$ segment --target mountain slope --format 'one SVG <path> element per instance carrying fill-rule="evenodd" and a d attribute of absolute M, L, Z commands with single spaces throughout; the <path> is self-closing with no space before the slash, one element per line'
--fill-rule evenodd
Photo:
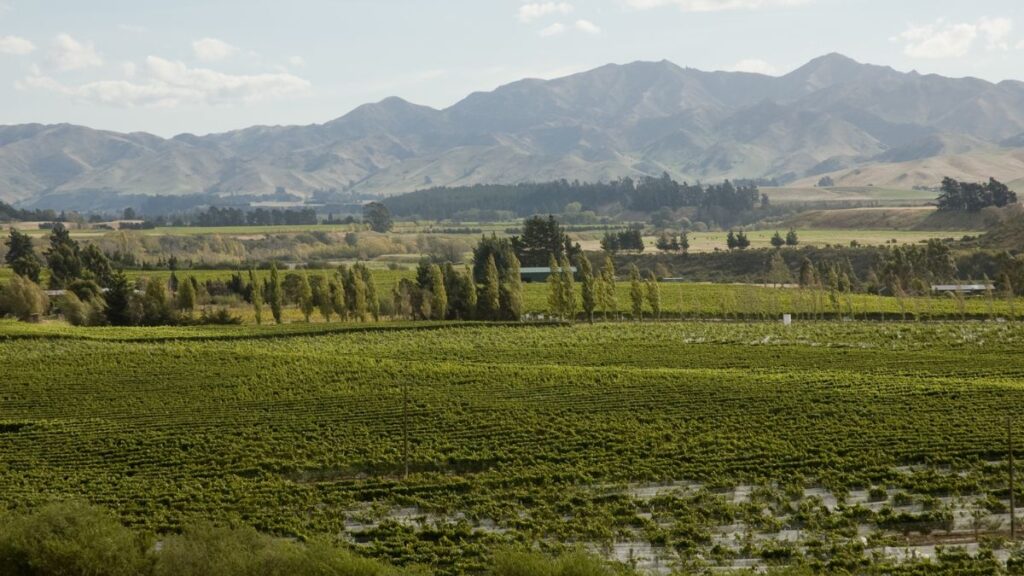
<path fill-rule="evenodd" d="M 555 179 L 603 180 L 669 173 L 678 179 L 769 178 L 791 181 L 831 174 L 838 182 L 933 186 L 950 168 L 963 178 L 981 178 L 1018 170 L 1016 151 L 1024 145 L 1024 82 L 1007 81 L 995 84 L 972 78 L 953 79 L 861 63 L 829 53 L 781 77 L 731 72 L 706 72 L 678 66 L 666 61 L 611 65 L 549 81 L 529 79 L 471 95 L 443 111 L 392 98 L 362 106 L 328 123 L 305 126 L 259 126 L 208 136 L 185 134 L 166 139 L 143 133 L 122 134 L 66 125 L 0 126 L 0 200 L 31 206 L 64 208 L 95 207 L 97 197 L 114 206 L 120 194 L 210 195 L 267 194 L 280 187 L 304 196 L 323 189 L 390 195 L 424 186 Z"/>

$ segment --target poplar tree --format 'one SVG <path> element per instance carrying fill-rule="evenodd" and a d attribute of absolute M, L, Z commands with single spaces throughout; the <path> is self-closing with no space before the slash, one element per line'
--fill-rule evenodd
<path fill-rule="evenodd" d="M 307 276 L 304 272 L 300 277 L 298 300 L 300 309 L 304 316 L 306 323 L 310 322 L 311 316 L 315 306 L 312 290 Z"/>
<path fill-rule="evenodd" d="M 549 259 L 549 267 L 550 273 L 547 280 L 548 294 L 548 311 L 550 316 L 562 317 L 564 310 L 563 292 L 561 282 L 561 276 L 558 269 L 558 264 L 553 253 Z"/>
<path fill-rule="evenodd" d="M 496 319 L 500 311 L 500 284 L 499 275 L 493 254 L 488 254 L 485 270 L 484 284 L 478 302 L 478 307 L 481 313 L 481 317 L 489 320 Z"/>
<path fill-rule="evenodd" d="M 379 320 L 380 314 L 380 305 L 379 298 L 372 272 L 366 265 L 359 264 L 360 274 L 365 287 L 366 310 L 372 317 L 375 321 Z"/>
<path fill-rule="evenodd" d="M 521 274 L 521 269 L 518 257 L 512 255 L 501 286 L 501 300 L 502 314 L 505 319 L 516 321 L 521 321 L 523 312 L 523 304 Z"/>
<path fill-rule="evenodd" d="M 276 263 L 272 263 L 270 271 L 270 277 L 267 297 L 274 320 L 278 324 L 282 324 L 283 292 L 280 279 L 276 265 Z"/>
<path fill-rule="evenodd" d="M 432 264 L 430 267 L 431 315 L 434 320 L 444 320 L 447 314 L 448 302 L 447 290 L 445 286 L 443 273 L 438 265 Z"/>
<path fill-rule="evenodd" d="M 357 270 L 353 269 L 350 273 L 352 280 L 352 290 L 353 294 L 352 303 L 353 313 L 356 319 L 362 322 L 367 320 L 367 287 L 361 275 Z"/>
<path fill-rule="evenodd" d="M 338 316 L 341 321 L 347 318 L 347 309 L 345 299 L 345 289 L 336 275 L 329 277 L 328 284 L 328 289 L 331 305 L 334 311 Z"/>
<path fill-rule="evenodd" d="M 603 304 L 606 320 L 609 310 L 613 312 L 617 311 L 617 294 L 614 262 L 611 256 L 606 254 L 604 264 L 601 272 L 602 282 L 602 287 L 604 290 Z"/>
<path fill-rule="evenodd" d="M 661 303 L 660 288 L 656 278 L 653 272 L 649 272 L 647 281 L 646 282 L 646 297 L 654 318 L 659 319 L 661 311 Z"/>
<path fill-rule="evenodd" d="M 477 289 L 471 267 L 466 265 L 464 271 L 464 276 L 462 279 L 465 292 L 463 296 L 467 318 L 477 318 L 478 298 Z"/>
<path fill-rule="evenodd" d="M 575 322 L 578 308 L 578 303 L 572 269 L 567 256 L 563 256 L 561 263 L 560 280 L 560 286 L 562 294 L 562 301 L 564 308 L 564 312 L 570 322 Z"/>
<path fill-rule="evenodd" d="M 196 293 L 191 278 L 186 278 L 185 282 L 181 283 L 177 295 L 177 308 L 191 317 L 194 311 L 196 304 Z"/>
<path fill-rule="evenodd" d="M 639 270 L 634 263 L 630 270 L 630 293 L 632 308 L 632 313 L 635 320 L 642 321 L 643 313 L 644 291 Z"/>
<path fill-rule="evenodd" d="M 329 323 L 334 310 L 333 303 L 331 299 L 330 288 L 326 279 L 318 277 L 319 282 L 315 284 L 314 297 L 315 303 L 321 315 L 325 321 Z"/>
<path fill-rule="evenodd" d="M 257 280 L 254 272 L 251 268 L 249 271 L 249 280 L 251 287 L 251 299 L 254 311 L 254 314 L 257 325 L 262 325 L 262 320 L 263 302 L 262 285 Z"/>
<path fill-rule="evenodd" d="M 580 267 L 582 306 L 589 323 L 593 323 L 593 319 L 594 311 L 597 305 L 598 295 L 598 290 L 589 260 L 586 256 L 579 257 Z"/>

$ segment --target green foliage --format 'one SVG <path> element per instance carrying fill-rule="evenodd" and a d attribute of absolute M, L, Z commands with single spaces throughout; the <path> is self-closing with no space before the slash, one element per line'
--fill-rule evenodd
<path fill-rule="evenodd" d="M 561 224 L 550 214 L 546 219 L 539 216 L 530 217 L 524 221 L 522 235 L 511 238 L 511 244 L 521 265 L 529 266 L 543 266 L 550 255 L 559 261 L 565 258 L 572 260 L 582 252 L 579 245 L 573 243 L 563 229 Z"/>
<path fill-rule="evenodd" d="M 267 300 L 271 309 L 272 315 L 277 324 L 282 324 L 283 294 L 283 290 L 276 263 L 272 263 L 267 291 Z"/>
<path fill-rule="evenodd" d="M 148 573 L 150 564 L 146 554 L 149 543 L 121 525 L 118 521 L 100 509 L 77 503 L 57 503 L 45 506 L 32 514 L 5 518 L 0 525 L 0 573 L 21 576 L 136 576 Z"/>
<path fill-rule="evenodd" d="M 632 315 L 635 320 L 642 320 L 643 316 L 643 306 L 645 291 L 641 279 L 640 272 L 634 264 L 630 269 L 630 298 Z"/>
<path fill-rule="evenodd" d="M 660 288 L 657 279 L 650 271 L 645 284 L 646 299 L 654 318 L 657 319 L 661 317 L 661 299 Z"/>
<path fill-rule="evenodd" d="M 310 322 L 311 316 L 316 307 L 316 303 L 314 299 L 312 290 L 307 273 L 304 273 L 299 276 L 300 280 L 298 286 L 297 298 L 298 304 L 306 322 Z"/>
<path fill-rule="evenodd" d="M 447 317 L 448 309 L 448 298 L 443 275 L 441 269 L 438 265 L 432 264 L 429 271 L 430 277 L 431 307 L 430 307 L 432 319 L 438 320 L 442 320 Z"/>
<path fill-rule="evenodd" d="M 186 277 L 185 281 L 180 283 L 177 295 L 177 309 L 188 315 L 192 314 L 196 306 L 196 301 L 197 297 L 195 288 L 193 283 L 191 277 Z"/>
<path fill-rule="evenodd" d="M 133 322 L 131 306 L 133 290 L 123 271 L 117 271 L 112 277 L 110 286 L 104 296 L 106 307 L 106 316 L 110 324 L 114 326 L 130 326 Z"/>
<path fill-rule="evenodd" d="M 559 289 L 561 292 L 560 301 L 562 305 L 561 316 L 571 321 L 575 322 L 578 309 L 577 293 L 575 287 L 574 276 L 570 262 L 568 257 L 563 257 L 560 262 L 559 281 Z"/>
<path fill-rule="evenodd" d="M 62 224 L 57 223 L 52 230 L 50 236 L 50 246 L 46 253 L 46 258 L 50 273 L 50 287 L 55 288 L 62 288 L 71 281 L 82 276 L 82 264 L 80 258 L 80 251 L 78 243 L 71 238 L 68 230 Z"/>
<path fill-rule="evenodd" d="M 26 277 L 14 276 L 0 291 L 0 314 L 7 313 L 23 321 L 27 321 L 46 312 L 49 302 L 45 293 L 36 283 Z"/>
<path fill-rule="evenodd" d="M 479 314 L 482 319 L 496 319 L 500 313 L 500 279 L 498 269 L 496 265 L 494 254 L 488 254 L 486 261 L 483 285 L 478 298 L 477 307 Z"/>
<path fill-rule="evenodd" d="M 25 277 L 37 283 L 40 279 L 41 265 L 38 255 L 35 253 L 32 240 L 30 236 L 12 227 L 8 238 L 5 242 L 7 249 L 5 260 L 6 264 L 11 267 L 15 274 Z"/>
<path fill-rule="evenodd" d="M 598 293 L 599 287 L 593 275 L 591 264 L 588 258 L 582 256 L 579 260 L 580 265 L 581 293 L 581 299 L 583 311 L 586 315 L 588 322 L 593 322 L 594 313 L 598 303 Z"/>
<path fill-rule="evenodd" d="M 257 281 L 254 270 L 250 269 L 248 273 L 249 283 L 251 290 L 251 295 L 250 297 L 254 312 L 254 317 L 257 325 L 262 325 L 263 315 L 263 285 Z"/>
<path fill-rule="evenodd" d="M 393 227 L 393 221 L 390 212 L 386 206 L 379 202 L 371 202 L 363 206 L 363 219 L 370 227 L 374 232 L 383 233 L 390 231 Z"/>

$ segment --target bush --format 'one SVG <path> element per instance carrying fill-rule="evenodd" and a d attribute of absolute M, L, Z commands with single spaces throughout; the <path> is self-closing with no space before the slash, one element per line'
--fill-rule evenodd
<path fill-rule="evenodd" d="M 493 567 L 489 573 L 492 576 L 613 576 L 617 574 L 630 574 L 624 569 L 615 570 L 609 564 L 594 556 L 580 552 L 575 552 L 552 558 L 536 552 L 512 551 L 505 551 L 496 555 L 493 562 Z"/>
<path fill-rule="evenodd" d="M 0 573 L 24 576 L 76 575 L 103 576 L 134 576 L 148 572 L 148 560 L 146 554 L 149 543 L 100 509 L 79 503 L 56 503 L 44 507 L 29 515 L 4 519 L 0 525 Z"/>
<path fill-rule="evenodd" d="M 242 324 L 242 318 L 231 314 L 230 310 L 226 308 L 218 308 L 212 311 L 203 310 L 198 321 L 199 324 L 216 325 L 238 325 Z"/>
<path fill-rule="evenodd" d="M 27 321 L 46 312 L 50 303 L 45 293 L 38 285 L 27 278 L 15 275 L 0 293 L 0 313 L 8 313 L 23 321 Z"/>

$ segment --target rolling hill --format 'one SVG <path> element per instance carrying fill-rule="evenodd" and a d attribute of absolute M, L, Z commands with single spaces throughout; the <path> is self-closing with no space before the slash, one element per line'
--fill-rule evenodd
<path fill-rule="evenodd" d="M 1024 177 L 1024 83 L 1011 81 L 995 84 L 974 78 L 953 79 L 861 63 L 830 53 L 780 77 L 734 72 L 703 72 L 664 61 L 611 65 L 549 81 L 528 79 L 469 96 L 443 111 L 392 98 L 360 107 L 333 121 L 309 126 L 260 126 L 205 136 L 186 134 L 167 139 L 143 133 L 122 134 L 69 125 L 0 126 L 0 199 L 26 207 L 99 208 L 123 206 L 125 195 L 209 195 L 270 194 L 279 186 L 305 197 L 320 189 L 389 195 L 427 186 L 571 179 L 594 181 L 668 173 L 677 179 L 770 178 L 807 185 L 828 173 L 839 185 L 932 186 L 945 174 L 966 179 L 994 176 L 1010 181 Z"/>

